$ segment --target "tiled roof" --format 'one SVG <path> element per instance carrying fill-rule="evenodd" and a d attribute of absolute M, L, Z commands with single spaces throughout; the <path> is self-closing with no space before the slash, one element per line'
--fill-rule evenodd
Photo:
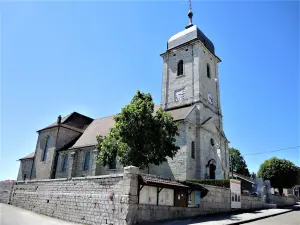
<path fill-rule="evenodd" d="M 35 154 L 35 152 L 33 152 L 28 155 L 24 157 L 19 159 L 20 160 L 26 159 L 30 159 L 34 158 Z"/>
<path fill-rule="evenodd" d="M 106 136 L 109 132 L 109 130 L 113 127 L 115 122 L 113 118 L 115 116 L 107 116 L 109 117 L 98 118 L 100 119 L 95 119 L 85 130 L 81 136 L 71 148 L 71 149 L 76 148 L 95 145 L 97 144 L 96 136 L 99 135 Z M 185 107 L 167 111 L 171 114 L 175 122 L 176 121 L 181 120 L 185 118 L 188 114 L 194 107 L 195 106 L 187 106 L 189 107 Z M 155 111 L 159 110 L 160 105 L 155 105 L 154 110 Z"/>
<path fill-rule="evenodd" d="M 107 117 L 105 117 L 98 119 L 96 119 L 89 125 L 81 136 L 71 148 L 77 148 L 87 146 L 96 145 L 97 142 L 96 137 L 96 136 L 100 135 L 105 136 L 108 134 L 110 128 L 112 128 L 115 122 L 112 115 Z"/>
<path fill-rule="evenodd" d="M 146 175 L 146 174 L 144 175 L 139 175 L 140 179 L 142 180 L 144 184 L 154 184 L 158 186 L 160 185 L 163 186 L 171 186 L 176 187 L 187 188 L 189 187 L 178 182 L 173 180 L 169 180 L 155 177 L 150 175 Z"/>

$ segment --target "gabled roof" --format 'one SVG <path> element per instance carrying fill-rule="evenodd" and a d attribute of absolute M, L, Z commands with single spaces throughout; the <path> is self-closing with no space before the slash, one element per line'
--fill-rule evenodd
<path fill-rule="evenodd" d="M 110 130 L 113 126 L 115 122 L 112 115 L 107 117 L 103 117 L 103 118 L 96 119 L 89 125 L 81 136 L 71 148 L 71 149 L 76 148 L 80 148 L 80 147 L 96 145 L 97 143 L 96 136 L 100 135 L 105 136 L 109 133 L 109 128 Z"/>
<path fill-rule="evenodd" d="M 109 116 L 93 120 L 93 121 L 85 130 L 81 136 L 76 142 L 70 149 L 80 148 L 83 147 L 92 146 L 97 144 L 97 141 L 96 136 L 100 135 L 104 136 L 108 135 L 109 131 L 114 125 L 115 121 L 113 120 L 114 115 L 110 116 Z M 185 107 L 167 111 L 171 114 L 175 122 L 176 121 L 181 120 L 185 119 L 185 118 L 194 107 L 195 106 L 187 106 L 189 107 Z M 154 108 L 155 113 L 160 107 L 160 105 L 155 105 Z"/>
<path fill-rule="evenodd" d="M 24 157 L 19 159 L 20 160 L 29 159 L 33 159 L 35 156 L 35 152 L 33 152 L 28 155 Z"/>
<path fill-rule="evenodd" d="M 61 122 L 62 123 L 58 124 L 57 121 L 48 126 L 37 131 L 38 132 L 51 128 L 57 127 L 58 125 L 81 133 L 83 132 L 86 126 L 84 127 L 79 127 L 73 124 L 69 124 L 70 120 L 72 121 L 72 117 L 74 122 L 74 117 L 80 118 L 84 118 L 89 122 L 86 124 L 90 124 L 93 120 L 92 118 L 88 117 L 77 112 L 73 112 L 62 118 L 61 117 Z"/>

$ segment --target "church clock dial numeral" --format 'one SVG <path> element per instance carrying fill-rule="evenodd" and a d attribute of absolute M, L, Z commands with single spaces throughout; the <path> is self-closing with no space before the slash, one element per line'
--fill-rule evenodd
<path fill-rule="evenodd" d="M 180 90 L 175 91 L 175 100 L 176 102 L 180 101 L 184 99 L 185 91 L 184 89 L 180 89 Z"/>
<path fill-rule="evenodd" d="M 213 97 L 211 93 L 209 91 L 208 96 L 208 102 L 211 104 L 213 104 Z"/>

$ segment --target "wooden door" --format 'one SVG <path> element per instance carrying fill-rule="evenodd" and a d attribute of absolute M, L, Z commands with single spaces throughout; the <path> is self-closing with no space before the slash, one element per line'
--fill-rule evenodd
<path fill-rule="evenodd" d="M 181 189 L 175 189 L 174 194 L 175 195 L 174 198 L 174 206 L 183 207 L 187 207 L 187 190 Z"/>

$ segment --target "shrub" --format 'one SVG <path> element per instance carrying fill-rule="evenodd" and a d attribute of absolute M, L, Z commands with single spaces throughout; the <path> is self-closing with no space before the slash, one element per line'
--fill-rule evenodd
<path fill-rule="evenodd" d="M 209 185 L 222 187 L 229 188 L 230 188 L 230 180 L 228 179 L 214 180 L 216 179 L 188 179 L 187 181 L 195 183 L 205 184 Z"/>

